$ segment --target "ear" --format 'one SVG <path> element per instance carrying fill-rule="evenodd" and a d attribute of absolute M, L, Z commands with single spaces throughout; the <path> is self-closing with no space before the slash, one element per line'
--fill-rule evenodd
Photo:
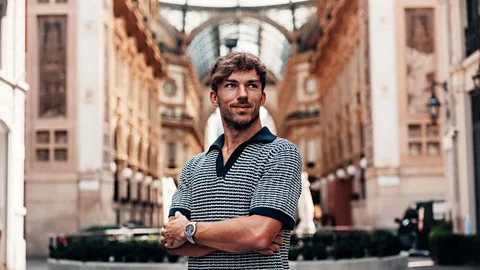
<path fill-rule="evenodd" d="M 212 90 L 210 92 L 210 99 L 213 106 L 218 107 L 218 96 L 216 92 Z"/>
<path fill-rule="evenodd" d="M 260 102 L 261 107 L 262 105 L 263 107 L 266 102 L 266 95 L 265 91 L 262 91 L 261 104 Z"/>

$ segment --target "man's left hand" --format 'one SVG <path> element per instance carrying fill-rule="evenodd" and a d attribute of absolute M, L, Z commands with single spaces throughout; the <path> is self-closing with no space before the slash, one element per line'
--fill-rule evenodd
<path fill-rule="evenodd" d="M 164 224 L 163 228 L 161 232 L 161 237 L 162 235 L 161 241 L 167 249 L 172 249 L 177 248 L 183 245 L 187 241 L 185 236 L 184 229 L 185 227 L 190 221 L 184 216 L 179 212 L 175 212 L 175 219 L 168 222 L 168 223 Z"/>

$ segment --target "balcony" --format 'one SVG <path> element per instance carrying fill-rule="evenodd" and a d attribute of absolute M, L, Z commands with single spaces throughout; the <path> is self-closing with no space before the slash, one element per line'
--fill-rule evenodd
<path fill-rule="evenodd" d="M 319 115 L 319 111 L 317 110 L 313 110 L 315 111 L 297 111 L 292 113 L 288 115 L 286 119 L 287 121 L 292 120 L 297 120 L 311 118 L 318 117 Z"/>
<path fill-rule="evenodd" d="M 179 115 L 170 114 L 166 113 L 162 113 L 162 127 L 178 128 L 182 128 L 187 130 L 193 133 L 196 137 L 199 142 L 203 142 L 203 136 L 200 130 L 201 130 L 199 125 L 197 121 L 191 116 L 184 113 Z"/>
<path fill-rule="evenodd" d="M 480 16 L 477 16 L 474 20 L 473 19 L 465 29 L 466 54 L 466 58 L 467 57 L 474 53 L 476 50 L 480 49 Z"/>
<path fill-rule="evenodd" d="M 164 125 L 171 126 L 169 125 L 176 126 L 189 127 L 194 124 L 194 118 L 186 114 L 176 115 L 163 113 L 162 116 L 162 125 L 166 126 Z"/>

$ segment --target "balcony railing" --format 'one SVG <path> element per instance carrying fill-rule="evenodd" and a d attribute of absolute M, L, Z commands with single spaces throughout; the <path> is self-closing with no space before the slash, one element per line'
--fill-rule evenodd
<path fill-rule="evenodd" d="M 477 16 L 477 18 L 465 28 L 465 32 L 466 52 L 466 57 L 470 56 L 472 54 L 477 50 L 480 49 L 480 16 Z"/>
<path fill-rule="evenodd" d="M 319 111 L 317 110 L 313 110 L 315 111 L 297 111 L 292 113 L 288 115 L 286 119 L 289 120 L 295 120 L 302 119 L 311 118 L 319 116 Z"/>
<path fill-rule="evenodd" d="M 163 119 L 168 120 L 172 120 L 189 121 L 193 121 L 194 119 L 194 118 L 186 114 L 176 115 L 169 114 L 163 113 L 162 116 Z"/>

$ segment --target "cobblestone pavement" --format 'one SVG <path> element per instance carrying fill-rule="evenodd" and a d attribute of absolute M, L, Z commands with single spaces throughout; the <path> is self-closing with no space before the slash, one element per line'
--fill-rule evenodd
<path fill-rule="evenodd" d="M 47 266 L 46 259 L 27 259 L 27 270 L 48 270 Z"/>

